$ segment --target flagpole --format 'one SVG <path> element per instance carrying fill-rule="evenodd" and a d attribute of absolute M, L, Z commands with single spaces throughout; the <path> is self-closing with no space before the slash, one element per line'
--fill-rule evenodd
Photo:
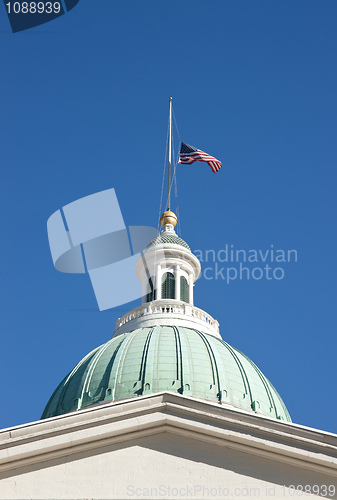
<path fill-rule="evenodd" d="M 168 206 L 167 210 L 170 210 L 170 206 L 171 178 L 171 172 L 172 152 L 172 97 L 170 97 L 169 100 L 169 136 L 168 157 L 168 200 L 167 204 Z"/>

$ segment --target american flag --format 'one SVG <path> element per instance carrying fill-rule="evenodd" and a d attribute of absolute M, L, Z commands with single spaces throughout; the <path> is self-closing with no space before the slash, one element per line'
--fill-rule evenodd
<path fill-rule="evenodd" d="M 222 166 L 221 162 L 215 158 L 200 150 L 183 142 L 181 142 L 180 150 L 179 155 L 179 159 L 178 163 L 185 164 L 191 164 L 196 161 L 200 161 L 205 162 L 209 165 L 214 173 L 218 172 Z"/>

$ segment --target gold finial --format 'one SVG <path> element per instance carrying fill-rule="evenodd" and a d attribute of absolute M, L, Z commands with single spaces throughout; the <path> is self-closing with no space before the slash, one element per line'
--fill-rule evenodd
<path fill-rule="evenodd" d="M 163 228 L 165 226 L 163 225 L 170 224 L 174 226 L 172 227 L 175 227 L 177 223 L 177 218 L 175 214 L 170 210 L 167 210 L 161 215 L 160 219 L 160 223 Z"/>

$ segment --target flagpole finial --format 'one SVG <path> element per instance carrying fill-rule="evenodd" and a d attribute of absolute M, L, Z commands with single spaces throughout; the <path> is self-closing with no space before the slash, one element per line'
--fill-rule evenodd
<path fill-rule="evenodd" d="M 169 101 L 172 101 L 172 97 L 171 98 L 170 96 Z"/>
<path fill-rule="evenodd" d="M 178 220 L 176 215 L 170 210 L 166 210 L 161 216 L 160 219 L 160 223 L 163 228 L 164 228 L 165 225 L 169 224 L 173 226 L 174 228 L 176 225 Z"/>

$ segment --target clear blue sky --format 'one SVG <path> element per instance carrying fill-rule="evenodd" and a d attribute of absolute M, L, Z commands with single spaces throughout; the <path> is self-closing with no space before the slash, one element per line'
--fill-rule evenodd
<path fill-rule="evenodd" d="M 283 280 L 207 280 L 203 278 L 195 286 L 195 303 L 219 320 L 223 338 L 249 356 L 277 388 L 296 423 L 337 433 L 336 370 L 336 176 L 337 1 L 287 0 L 142 1 L 82 0 L 72 11 L 49 24 L 12 35 L 4 7 L 0 11 L 1 69 L 1 194 L 2 232 L 1 257 L 1 301 L 0 428 L 37 420 L 57 384 L 85 354 L 111 337 L 116 319 L 135 304 L 99 313 L 88 276 L 64 275 L 53 268 L 46 232 L 46 220 L 57 208 L 82 197 L 114 186 L 127 225 L 157 225 L 165 151 L 169 98 L 172 94 L 181 139 L 221 159 L 224 168 L 215 176 L 204 163 L 178 167 L 178 198 L 182 235 L 193 250 L 224 249 L 227 243 L 237 249 L 297 249 L 298 262 L 282 263 L 285 273 Z"/>

